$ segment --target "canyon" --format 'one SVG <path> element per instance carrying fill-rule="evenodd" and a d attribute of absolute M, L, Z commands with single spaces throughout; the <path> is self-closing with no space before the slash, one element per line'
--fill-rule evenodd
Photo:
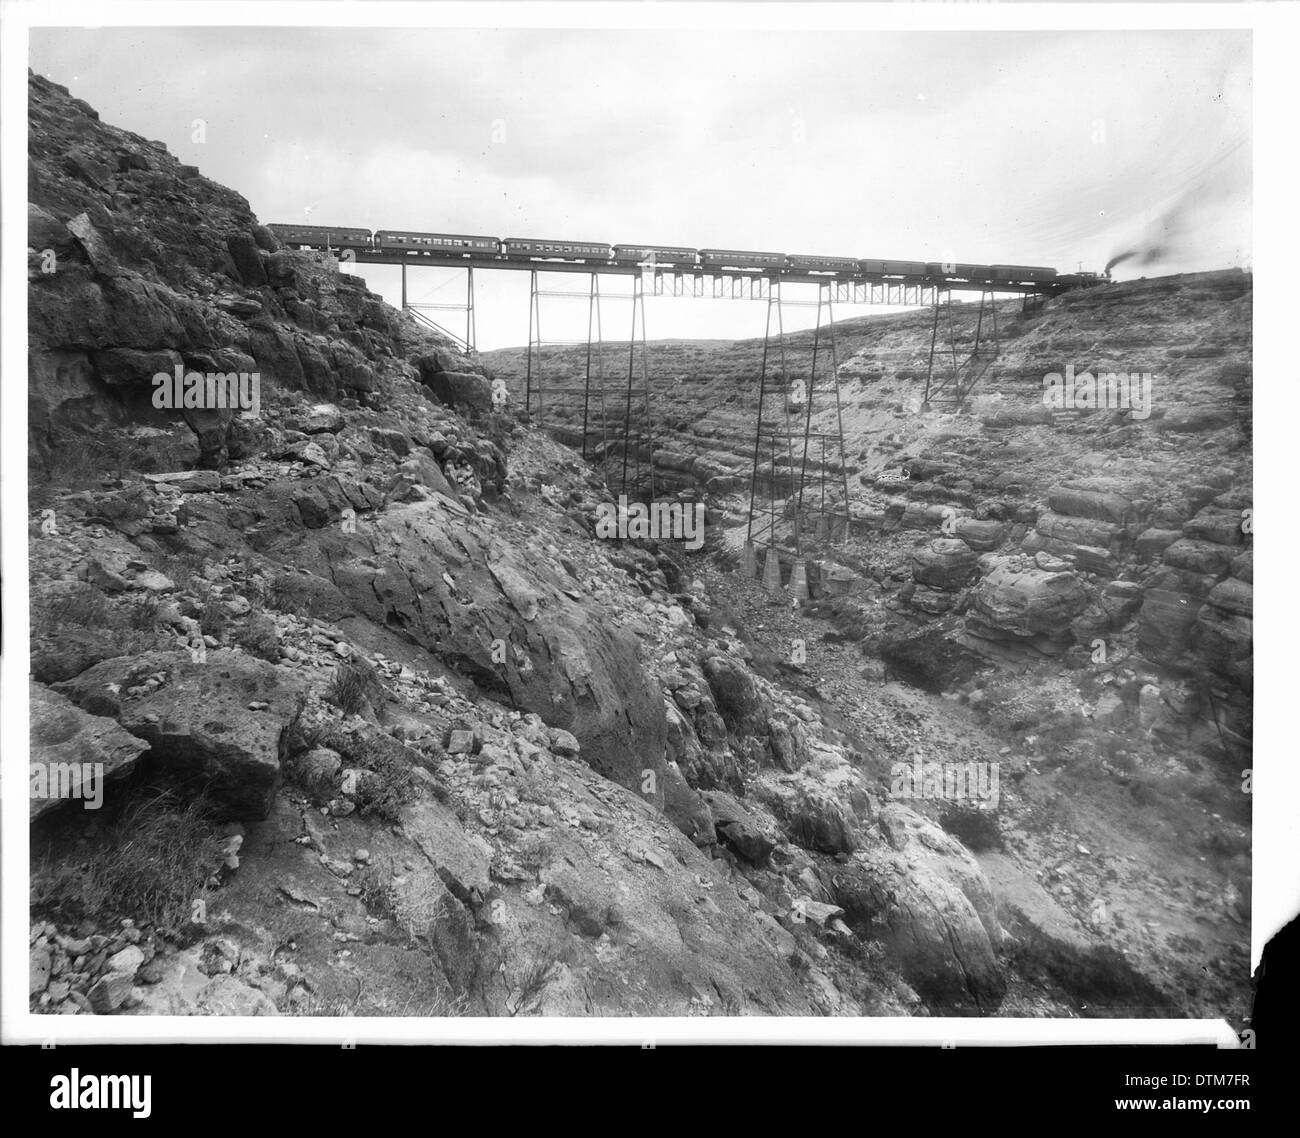
<path fill-rule="evenodd" d="M 920 406 L 931 316 L 922 311 L 836 321 L 844 452 L 816 462 L 849 525 L 781 552 L 782 586 L 806 563 L 812 596 L 800 605 L 743 570 L 750 478 L 784 518 L 792 479 L 788 462 L 752 463 L 761 340 L 655 343 L 654 431 L 638 455 L 673 502 L 703 505 L 704 543 L 602 536 L 597 525 L 619 511 L 609 431 L 584 439 L 572 406 L 527 421 L 519 348 L 469 356 L 384 301 L 332 258 L 284 249 L 242 198 L 38 76 L 29 74 L 29 490 L 32 764 L 102 763 L 104 808 L 37 797 L 31 800 L 30 1008 L 39 1014 L 300 1016 L 761 1015 L 1245 1016 L 1249 997 L 1251 673 L 1250 276 L 1236 271 L 1124 282 L 1061 296 L 1033 311 L 1002 305 L 1000 354 L 964 409 Z M 1065 412 L 1043 404 L 1043 375 L 1075 370 L 1153 374 L 1150 418 L 1116 408 Z M 259 410 L 154 405 L 152 376 L 178 372 L 259 374 Z M 997 801 L 901 793 L 890 772 L 920 762 L 980 764 L 999 773 Z M 815 431 L 832 426 L 826 390 L 813 389 Z M 494 405 L 493 380 L 507 384 L 512 411 Z"/>

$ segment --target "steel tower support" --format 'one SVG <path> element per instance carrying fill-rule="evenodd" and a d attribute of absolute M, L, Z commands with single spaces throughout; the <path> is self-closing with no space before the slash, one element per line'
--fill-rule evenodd
<path fill-rule="evenodd" d="M 795 560 L 791 587 L 806 594 L 804 555 L 804 515 L 806 502 L 821 502 L 810 507 L 819 515 L 815 531 L 816 540 L 847 541 L 850 535 L 849 489 L 843 430 L 843 413 L 838 380 L 839 365 L 834 323 L 834 305 L 837 295 L 848 302 L 872 302 L 869 289 L 845 289 L 842 282 L 818 281 L 817 300 L 785 299 L 779 279 L 772 284 L 766 319 L 745 547 L 745 566 L 751 570 L 755 563 L 754 545 L 778 546 L 776 498 L 780 489 L 788 487 L 786 509 L 792 523 L 790 543 Z M 792 362 L 793 339 L 787 344 L 783 311 L 785 305 L 817 308 L 806 373 Z M 770 489 L 766 535 L 758 531 L 760 511 L 758 485 L 766 448 L 769 465 Z M 841 501 L 838 506 L 827 501 L 828 468 L 837 454 Z M 802 383 L 804 373 L 807 377 L 802 411 L 802 422 L 791 422 L 792 382 Z M 834 421 L 821 430 L 814 430 L 815 419 L 830 409 L 825 400 L 833 399 Z M 810 452 L 816 446 L 821 453 L 816 476 L 810 476 Z M 770 396 L 780 395 L 783 410 L 778 417 L 767 408 Z M 778 448 L 784 446 L 788 475 L 783 479 L 778 466 Z M 779 362 L 779 387 L 771 362 L 774 355 Z M 800 462 L 795 464 L 794 443 L 801 442 Z M 827 524 L 832 510 L 835 524 Z M 810 477 L 816 481 L 815 495 Z"/>
<path fill-rule="evenodd" d="M 760 375 L 760 390 L 756 420 L 754 454 L 751 475 L 750 498 L 746 540 L 747 545 L 752 543 L 759 471 L 762 461 L 766 403 L 768 396 L 768 365 L 772 352 L 773 316 L 775 312 L 777 325 L 777 347 L 781 361 L 781 379 L 779 394 L 783 401 L 787 400 L 784 348 L 782 331 L 783 323 L 780 308 L 780 283 L 774 281 L 767 296 L 764 338 Z M 773 545 L 775 540 L 776 452 L 776 434 L 774 430 L 769 434 L 770 446 L 769 524 L 766 545 Z"/>
<path fill-rule="evenodd" d="M 933 308 L 932 333 L 923 408 L 928 411 L 933 403 L 941 401 L 949 403 L 958 409 L 964 407 L 971 392 L 995 361 L 1000 351 L 1000 337 L 995 292 L 991 289 L 982 289 L 969 355 L 962 359 L 965 349 L 961 344 L 953 313 L 952 292 L 947 289 L 935 292 Z M 950 367 L 936 378 L 935 357 L 940 351 L 952 361 Z M 940 309 L 946 309 L 947 345 L 940 349 Z"/>
<path fill-rule="evenodd" d="M 794 435 L 790 415 L 790 373 L 784 324 L 783 306 L 783 302 L 781 282 L 778 278 L 761 292 L 749 291 L 748 296 L 752 299 L 766 298 L 767 302 L 753 464 L 751 474 L 749 517 L 747 522 L 746 547 L 753 542 L 753 526 L 757 502 L 757 487 L 765 437 L 769 440 L 769 521 L 765 544 L 773 548 L 777 542 L 777 520 L 775 505 L 779 484 L 777 445 L 779 440 L 784 440 L 790 498 L 794 498 L 796 491 L 793 447 Z M 775 353 L 779 362 L 779 385 L 774 393 L 768 381 L 769 362 L 773 354 L 773 315 L 776 323 Z M 780 418 L 783 430 L 774 421 L 777 417 L 766 414 L 766 405 L 772 393 L 781 399 Z M 801 528 L 796 506 L 792 535 L 796 553 L 801 552 Z"/>
<path fill-rule="evenodd" d="M 763 423 L 763 411 L 766 394 L 767 363 L 769 351 L 772 305 L 770 299 L 767 309 L 764 341 L 760 374 L 760 386 L 755 436 L 746 537 L 746 547 L 752 545 L 757 482 L 760 460 Z"/>
<path fill-rule="evenodd" d="M 795 521 L 799 525 L 803 506 L 810 442 L 814 437 L 819 439 L 821 451 L 819 478 L 821 493 L 821 511 L 823 523 L 825 519 L 826 445 L 828 438 L 832 439 L 839 455 L 844 511 L 843 540 L 847 541 L 850 533 L 850 521 L 847 464 L 844 445 L 842 406 L 839 388 L 839 363 L 834 328 L 834 285 L 829 282 L 818 286 L 817 316 L 814 334 L 803 435 L 803 447 Z M 836 419 L 834 435 L 811 432 L 817 385 L 817 365 L 823 329 L 826 333 L 830 362 L 830 384 L 833 395 Z M 829 536 L 834 539 L 834 527 L 827 526 Z"/>
<path fill-rule="evenodd" d="M 534 356 L 536 343 L 536 370 L 540 389 L 541 358 L 539 297 L 537 272 L 534 270 L 530 272 L 529 331 L 526 365 L 525 413 L 531 421 L 533 399 L 535 364 Z M 543 417 L 542 402 L 539 389 L 538 406 L 538 422 L 540 426 Z"/>
<path fill-rule="evenodd" d="M 599 415 L 603 447 L 607 440 L 607 419 L 605 399 L 603 338 L 599 273 L 594 270 L 589 273 L 589 286 L 583 290 L 545 288 L 540 275 L 548 270 L 530 270 L 529 335 L 526 368 L 525 412 L 542 428 L 573 433 L 581 422 L 580 448 L 585 459 L 590 453 L 589 435 L 593 410 Z M 585 301 L 587 309 L 587 326 L 585 339 L 548 339 L 543 336 L 543 301 L 549 299 Z M 582 350 L 557 361 L 553 355 L 548 359 L 548 350 L 566 347 Z M 556 416 L 564 422 L 547 422 L 548 415 Z M 583 379 L 580 386 L 574 383 L 579 373 Z M 573 397 L 574 401 L 565 402 L 565 397 Z"/>
<path fill-rule="evenodd" d="M 420 322 L 450 339 L 468 354 L 476 354 L 476 330 L 474 268 L 470 265 L 465 266 L 466 280 L 464 300 L 453 303 L 416 302 L 408 300 L 408 289 L 407 264 L 403 263 L 401 267 L 401 287 L 402 309 L 416 317 Z M 438 312 L 463 313 L 464 331 L 463 335 L 448 328 L 428 314 Z"/>
<path fill-rule="evenodd" d="M 655 475 L 653 457 L 653 423 L 650 384 L 650 371 L 644 300 L 644 273 L 633 278 L 633 290 L 631 296 L 631 327 L 628 345 L 627 383 L 623 422 L 623 445 L 621 479 L 621 492 L 629 495 L 628 468 L 630 451 L 636 446 L 632 489 L 639 493 L 642 489 L 641 457 L 642 441 L 647 450 L 648 497 L 651 501 L 655 495 Z M 641 413 L 643 424 L 639 440 L 633 426 L 633 410 L 638 334 L 640 342 Z"/>
<path fill-rule="evenodd" d="M 606 455 L 608 441 L 604 383 L 604 365 L 599 274 L 592 273 L 590 283 L 588 314 L 588 333 L 583 397 L 582 454 L 584 459 L 588 458 L 589 423 L 593 372 L 593 349 L 596 368 L 596 386 L 601 429 L 600 455 Z"/>

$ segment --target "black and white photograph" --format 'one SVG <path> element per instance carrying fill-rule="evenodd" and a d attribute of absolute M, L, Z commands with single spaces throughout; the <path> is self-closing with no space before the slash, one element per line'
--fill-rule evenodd
<path fill-rule="evenodd" d="M 1288 745 L 1254 756 L 1254 298 L 1257 26 L 1209 5 L 889 5 L 688 5 L 292 5 L 34 5 L 6 27 L 5 130 L 5 846 L 7 966 L 26 960 L 27 994 L 6 970 L 5 1017 L 31 1041 L 265 1039 L 591 1040 L 611 1021 L 624 1040 L 656 1037 L 638 1021 L 673 1020 L 680 1041 L 750 1023 L 764 1040 L 921 1030 L 920 1040 L 1175 1040 L 1248 1048 L 1258 948 L 1295 910 L 1258 911 L 1262 876 L 1292 897 L 1295 861 L 1261 862 L 1254 804 Z M 26 178 L 26 285 L 17 280 L 18 182 Z"/>

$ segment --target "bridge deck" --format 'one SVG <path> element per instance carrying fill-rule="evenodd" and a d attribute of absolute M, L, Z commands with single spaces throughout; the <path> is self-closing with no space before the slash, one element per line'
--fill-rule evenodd
<path fill-rule="evenodd" d="M 992 292 L 1011 294 L 1056 293 L 1062 287 L 1050 281 L 1036 284 L 997 284 L 948 278 L 914 277 L 905 278 L 838 272 L 812 273 L 796 270 L 770 269 L 721 269 L 696 266 L 656 266 L 651 270 L 630 262 L 584 262 L 515 258 L 493 254 L 449 255 L 422 252 L 389 253 L 348 250 L 348 261 L 355 263 L 451 268 L 637 276 L 649 271 L 667 277 L 756 278 L 793 283 L 819 284 L 828 283 L 909 286 L 937 286 L 955 291 Z"/>

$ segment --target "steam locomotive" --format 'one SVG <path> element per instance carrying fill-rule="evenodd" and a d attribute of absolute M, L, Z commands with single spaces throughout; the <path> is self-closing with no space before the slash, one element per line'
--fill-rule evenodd
<path fill-rule="evenodd" d="M 1039 266 L 915 262 L 723 249 L 696 249 L 653 245 L 616 245 L 568 240 L 525 238 L 500 239 L 488 236 L 381 230 L 373 232 L 359 228 L 274 224 L 269 227 L 284 245 L 310 249 L 410 255 L 412 259 L 431 254 L 455 257 L 491 256 L 510 261 L 577 263 L 590 266 L 641 264 L 675 270 L 792 272 L 915 283 L 941 281 L 1010 286 L 1045 285 L 1070 288 L 1106 283 L 1110 275 L 1093 273 L 1058 274 L 1054 268 Z"/>

